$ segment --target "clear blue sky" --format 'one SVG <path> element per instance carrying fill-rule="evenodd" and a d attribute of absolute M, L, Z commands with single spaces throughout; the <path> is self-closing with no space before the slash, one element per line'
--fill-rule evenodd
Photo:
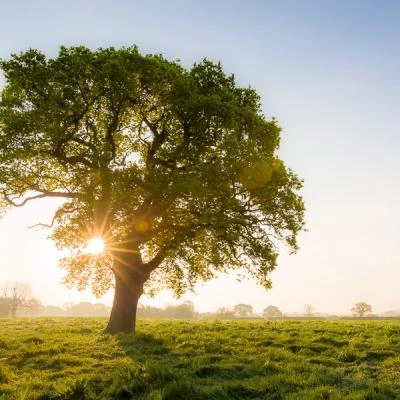
<path fill-rule="evenodd" d="M 400 210 L 399 111 L 400 97 L 400 1 L 339 0 L 247 1 L 72 1 L 21 1 L 15 2 L 2 1 L 0 17 L 0 57 L 7 58 L 10 53 L 23 51 L 30 47 L 40 49 L 49 55 L 56 55 L 59 45 L 84 45 L 94 48 L 137 44 L 142 52 L 163 53 L 167 58 L 180 59 L 185 67 L 204 57 L 221 62 L 227 72 L 233 72 L 240 84 L 253 86 L 262 96 L 265 114 L 276 117 L 283 129 L 280 155 L 305 181 L 304 196 L 306 201 L 308 232 L 301 236 L 299 254 L 292 256 L 282 255 L 278 269 L 273 274 L 274 288 L 267 292 L 251 283 L 238 284 L 231 280 L 219 280 L 199 287 L 197 298 L 190 295 L 202 310 L 244 302 L 253 303 L 259 311 L 268 304 L 275 304 L 285 311 L 302 311 L 305 303 L 311 303 L 317 310 L 346 313 L 355 301 L 366 300 L 378 312 L 400 307 L 398 288 L 400 280 Z M 60 303 L 79 296 L 52 284 L 62 275 L 55 265 L 55 254 L 49 255 L 49 244 L 42 244 L 46 234 L 27 231 L 26 226 L 47 211 L 47 206 L 38 205 L 30 209 L 11 212 L 0 224 L 0 280 L 19 279 L 33 282 L 37 295 L 46 302 Z M 30 247 L 24 252 L 14 251 L 20 244 L 23 237 Z M 166 293 L 162 301 L 169 301 Z"/>

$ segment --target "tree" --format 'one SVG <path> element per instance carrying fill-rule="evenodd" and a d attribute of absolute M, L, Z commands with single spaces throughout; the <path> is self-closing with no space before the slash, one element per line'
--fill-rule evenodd
<path fill-rule="evenodd" d="M 163 316 L 166 318 L 193 319 L 195 318 L 195 311 L 194 304 L 190 301 L 186 301 L 182 303 L 183 304 L 172 306 L 174 305 L 167 306 L 163 311 Z"/>
<path fill-rule="evenodd" d="M 266 318 L 281 318 L 283 315 L 279 308 L 275 306 L 271 305 L 270 305 L 264 309 L 263 312 L 263 316 Z"/>
<path fill-rule="evenodd" d="M 310 317 L 311 316 L 313 315 L 314 311 L 314 309 L 312 305 L 310 304 L 306 304 L 304 307 L 304 314 Z"/>
<path fill-rule="evenodd" d="M 13 283 L 8 283 L 3 286 L 2 293 L 3 302 L 8 305 L 9 314 L 13 317 L 16 317 L 18 311 L 24 308 L 29 308 L 32 304 L 32 306 L 36 306 L 36 302 L 32 300 L 32 290 L 29 284 L 22 282 L 11 282 Z"/>
<path fill-rule="evenodd" d="M 7 317 L 9 316 L 10 308 L 8 299 L 4 297 L 0 297 L 0 318 Z"/>
<path fill-rule="evenodd" d="M 267 288 L 271 286 L 269 274 L 277 264 L 277 244 L 284 241 L 293 252 L 297 249 L 296 235 L 304 226 L 304 204 L 299 192 L 303 183 L 275 154 L 280 138 L 280 129 L 275 120 L 268 121 L 261 112 L 260 98 L 254 89 L 237 87 L 234 77 L 223 72 L 221 65 L 204 60 L 188 70 L 157 55 L 141 55 L 136 47 L 119 49 L 109 48 L 92 51 L 84 47 L 61 48 L 57 57 L 48 60 L 40 51 L 30 50 L 0 62 L 6 81 L 0 103 L 0 188 L 2 207 L 20 207 L 32 201 L 48 197 L 65 199 L 48 225 L 52 230 L 51 236 L 59 249 L 67 249 L 70 255 L 59 263 L 66 270 L 65 283 L 82 289 L 90 284 L 96 296 L 115 286 L 114 301 L 106 333 L 134 332 L 138 301 L 145 288 L 151 294 L 162 288 L 172 288 L 178 296 L 194 286 L 197 280 L 211 280 L 218 272 L 241 268 Z M 104 240 L 104 251 L 95 254 L 88 251 L 88 243 L 93 237 Z"/>
<path fill-rule="evenodd" d="M 234 311 L 226 307 L 220 307 L 222 308 L 218 308 L 214 314 L 211 313 L 212 317 L 218 319 L 234 319 L 235 317 Z"/>
<path fill-rule="evenodd" d="M 44 314 L 44 310 L 45 308 L 41 302 L 41 301 L 35 298 L 28 298 L 24 303 L 21 309 L 20 315 L 25 317 L 26 316 L 33 317 L 40 316 Z"/>
<path fill-rule="evenodd" d="M 95 304 L 88 302 L 79 302 L 81 303 L 71 305 L 66 309 L 66 313 L 71 316 L 86 317 L 107 316 L 108 314 L 107 310 L 104 304 L 99 303 Z"/>
<path fill-rule="evenodd" d="M 137 314 L 139 317 L 148 318 L 164 318 L 164 313 L 163 315 L 164 310 L 160 308 L 155 307 L 146 305 L 139 303 L 138 305 Z"/>
<path fill-rule="evenodd" d="M 247 304 L 238 304 L 234 306 L 233 311 L 234 315 L 241 318 L 250 317 L 253 315 L 253 308 L 251 305 Z"/>
<path fill-rule="evenodd" d="M 65 310 L 58 306 L 48 305 L 44 307 L 43 314 L 46 316 L 66 316 L 67 314 Z"/>
<path fill-rule="evenodd" d="M 356 303 L 352 309 L 351 308 L 352 313 L 357 315 L 360 317 L 364 317 L 365 314 L 372 311 L 372 309 L 371 305 L 370 305 L 365 302 L 358 302 L 360 303 Z"/>

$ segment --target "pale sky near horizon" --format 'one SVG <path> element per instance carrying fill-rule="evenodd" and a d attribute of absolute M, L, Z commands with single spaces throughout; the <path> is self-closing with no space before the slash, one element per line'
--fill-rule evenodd
<path fill-rule="evenodd" d="M 238 303 L 250 303 L 258 312 L 271 303 L 285 312 L 302 312 L 305 304 L 312 304 L 316 311 L 346 314 L 355 302 L 367 301 L 376 313 L 400 308 L 400 255 L 399 251 L 400 195 L 400 122 L 400 2 L 359 0 L 195 1 L 130 1 L 46 0 L 9 2 L 0 0 L 0 59 L 30 48 L 39 49 L 50 56 L 56 55 L 60 45 L 85 45 L 91 48 L 138 45 L 142 53 L 163 53 L 168 59 L 179 59 L 186 67 L 205 57 L 221 62 L 226 72 L 233 72 L 241 85 L 254 87 L 262 97 L 264 112 L 268 117 L 275 116 L 283 129 L 280 157 L 305 180 L 303 193 L 307 209 L 306 219 L 308 231 L 299 235 L 300 251 L 292 257 L 282 252 L 278 267 L 272 275 L 273 288 L 267 291 L 250 281 L 238 283 L 233 276 L 198 285 L 197 295 L 187 294 L 182 298 L 194 301 L 199 311 L 210 311 L 222 306 L 231 307 Z M 0 222 L 0 281 L 21 280 L 31 283 L 37 297 L 47 304 L 61 304 L 72 301 L 96 300 L 87 292 L 70 291 L 59 283 L 63 273 L 57 266 L 57 255 L 45 231 L 31 231 L 26 226 L 49 219 L 54 202 L 45 200 L 8 213 Z M 144 303 L 161 305 L 176 301 L 166 292 L 154 300 L 144 299 Z M 109 293 L 99 301 L 111 304 L 113 295 Z"/>

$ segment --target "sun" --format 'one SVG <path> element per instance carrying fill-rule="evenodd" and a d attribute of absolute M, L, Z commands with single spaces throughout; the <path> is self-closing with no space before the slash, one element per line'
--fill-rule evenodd
<path fill-rule="evenodd" d="M 85 250 L 88 254 L 94 254 L 94 255 L 102 253 L 104 250 L 105 245 L 103 239 L 99 237 L 93 237 L 93 238 L 89 240 L 87 246 Z"/>

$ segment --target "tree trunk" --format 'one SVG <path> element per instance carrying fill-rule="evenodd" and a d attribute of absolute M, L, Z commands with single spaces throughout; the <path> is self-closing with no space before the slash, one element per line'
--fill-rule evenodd
<path fill-rule="evenodd" d="M 12 300 L 9 302 L 11 303 L 10 306 L 10 313 L 12 318 L 15 318 L 17 314 L 18 305 L 17 305 L 16 301 Z"/>
<path fill-rule="evenodd" d="M 113 334 L 120 333 L 134 333 L 135 331 L 137 306 L 139 299 L 143 292 L 144 281 L 138 276 L 132 273 L 128 280 L 123 278 L 125 277 L 115 273 L 115 290 L 113 304 L 109 321 L 105 333 Z"/>
<path fill-rule="evenodd" d="M 135 333 L 137 305 L 140 297 L 143 293 L 144 284 L 149 278 L 152 271 L 161 263 L 165 256 L 164 252 L 160 251 L 149 263 L 143 263 L 139 248 L 134 246 L 128 247 L 124 249 L 120 248 L 117 255 L 114 258 L 113 268 L 115 277 L 115 288 L 113 304 L 109 321 L 105 333 L 113 334 L 120 333 Z"/>

